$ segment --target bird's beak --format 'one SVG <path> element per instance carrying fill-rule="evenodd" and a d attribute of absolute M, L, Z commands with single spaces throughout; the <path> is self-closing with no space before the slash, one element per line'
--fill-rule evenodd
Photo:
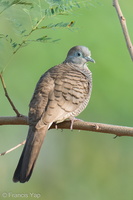
<path fill-rule="evenodd" d="M 95 63 L 95 60 L 93 59 L 89 56 L 85 57 L 86 60 L 91 62 Z"/>

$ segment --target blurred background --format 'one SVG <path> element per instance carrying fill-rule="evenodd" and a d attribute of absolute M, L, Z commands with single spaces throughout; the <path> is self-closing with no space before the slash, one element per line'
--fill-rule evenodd
<path fill-rule="evenodd" d="M 67 14 L 47 16 L 40 26 L 45 26 L 49 24 L 62 22 L 67 23 L 74 21 L 75 25 L 71 28 L 67 27 L 60 27 L 35 31 L 28 39 L 29 44 L 31 41 L 46 35 L 53 39 L 42 42 L 35 41 L 25 47 L 19 49 L 17 53 L 12 56 L 13 48 L 12 50 L 13 43 L 20 43 L 25 37 L 19 33 L 26 29 L 25 35 L 29 33 L 33 24 L 33 19 L 37 20 L 41 16 L 37 9 L 32 8 L 30 12 L 28 11 L 29 7 L 22 5 L 14 5 L 5 10 L 0 16 L 1 20 L 0 33 L 6 35 L 0 41 L 0 61 L 1 59 L 0 71 L 5 69 L 3 74 L 8 92 L 15 105 L 21 114 L 27 115 L 28 111 L 28 105 L 34 90 L 36 84 L 41 75 L 48 69 L 53 66 L 62 62 L 65 58 L 68 51 L 72 46 L 79 45 L 88 46 L 92 53 L 92 58 L 96 60 L 96 64 L 90 63 L 89 67 L 93 75 L 93 89 L 91 99 L 89 104 L 85 110 L 77 117 L 85 121 L 95 122 L 126 126 L 133 126 L 133 96 L 132 92 L 133 84 L 133 65 L 127 49 L 121 27 L 115 9 L 112 5 L 112 1 L 100 0 L 79 4 L 81 6 L 74 6 Z M 120 200 L 133 199 L 133 137 L 117 137 L 115 140 L 113 135 L 85 131 L 55 130 L 49 130 L 35 167 L 33 174 L 29 182 L 22 184 L 12 182 L 12 177 L 22 151 L 23 146 L 4 156 L 0 157 L 0 199 L 7 198 L 18 198 L 14 196 L 19 194 L 24 198 L 33 199 L 35 198 L 49 200 L 89 200 L 110 200 L 115 199 Z M 0 152 L 7 150 L 23 141 L 27 137 L 28 126 L 0 126 Z M 133 41 L 133 0 L 120 1 L 121 8 L 126 19 L 132 41 Z M 15 114 L 6 98 L 1 83 L 0 85 L 0 116 L 14 116 Z M 31 193 L 40 195 L 31 197 Z M 41 5 L 42 1 L 38 1 L 37 6 Z M 53 43 L 52 40 L 61 39 Z M 51 4 L 46 4 L 46 8 Z"/>

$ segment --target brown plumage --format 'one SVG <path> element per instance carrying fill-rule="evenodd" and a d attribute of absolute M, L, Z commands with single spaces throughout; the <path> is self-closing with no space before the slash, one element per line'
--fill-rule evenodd
<path fill-rule="evenodd" d="M 88 103 L 90 98 L 92 87 L 92 77 L 91 73 L 86 64 L 87 61 L 95 62 L 90 56 L 90 52 L 87 47 L 81 46 L 75 46 L 69 50 L 68 54 L 65 60 L 62 64 L 55 66 L 51 68 L 45 73 L 41 77 L 36 87 L 32 98 L 29 107 L 29 130 L 24 148 L 17 167 L 14 174 L 13 181 L 16 182 L 21 181 L 19 182 L 23 183 L 29 180 L 31 175 L 37 158 L 45 136 L 47 131 L 52 124 L 54 122 L 58 123 L 63 121 L 68 118 L 72 119 L 84 110 Z"/>

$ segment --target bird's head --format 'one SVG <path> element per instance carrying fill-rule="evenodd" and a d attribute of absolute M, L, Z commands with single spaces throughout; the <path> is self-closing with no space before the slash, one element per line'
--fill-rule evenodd
<path fill-rule="evenodd" d="M 95 62 L 91 57 L 91 53 L 89 49 L 87 47 L 83 46 L 76 46 L 72 47 L 69 51 L 65 60 L 65 62 L 72 63 L 76 64 L 83 65 L 87 62 L 90 62 L 88 61 L 95 63 Z"/>

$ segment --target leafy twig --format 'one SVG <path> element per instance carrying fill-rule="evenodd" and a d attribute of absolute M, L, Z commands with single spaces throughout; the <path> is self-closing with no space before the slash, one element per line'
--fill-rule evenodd
<path fill-rule="evenodd" d="M 21 0 L 13 0 L 15 1 L 10 2 L 12 1 L 0 2 L 0 5 L 1 7 L 4 6 L 3 10 L 0 12 L 0 15 L 6 10 L 12 6 L 17 5 L 23 5 L 28 6 L 26 5 L 31 6 L 32 6 L 32 3 L 23 1 Z"/>
<path fill-rule="evenodd" d="M 113 5 L 115 8 L 117 12 L 120 22 L 123 32 L 125 38 L 126 44 L 132 60 L 133 62 L 133 46 L 129 35 L 128 30 L 126 23 L 126 21 L 125 17 L 124 17 L 119 4 L 118 0 L 113 0 Z"/>
<path fill-rule="evenodd" d="M 31 30 L 25 38 L 19 45 L 18 48 L 12 53 L 14 54 L 24 45 L 30 36 L 34 31 L 38 29 L 39 24 L 45 19 L 45 16 L 43 16 Z"/>

